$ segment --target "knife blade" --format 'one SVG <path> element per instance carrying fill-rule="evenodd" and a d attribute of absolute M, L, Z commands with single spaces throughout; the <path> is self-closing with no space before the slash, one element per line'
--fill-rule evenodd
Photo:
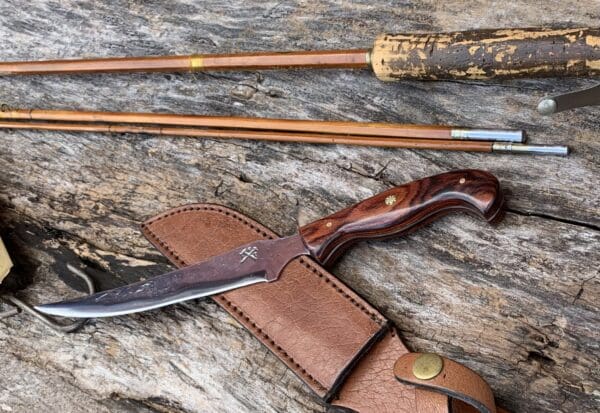
<path fill-rule="evenodd" d="M 206 261 L 182 268 L 153 278 L 84 297 L 51 304 L 39 305 L 35 309 L 49 315 L 78 318 L 91 318 L 116 316 L 149 310 L 192 299 L 213 295 L 237 288 L 274 280 L 291 259 L 309 252 L 298 234 L 290 237 L 268 240 L 260 240 L 242 246 Z"/>
<path fill-rule="evenodd" d="M 259 283 L 276 281 L 287 264 L 299 256 L 306 255 L 323 265 L 329 265 L 350 246 L 359 240 L 386 238 L 411 232 L 440 216 L 456 210 L 462 210 L 476 214 L 491 222 L 497 221 L 501 216 L 503 199 L 498 180 L 487 172 L 476 170 L 464 170 L 450 172 L 426 178 L 393 188 L 327 217 L 304 226 L 294 235 L 288 237 L 251 242 L 205 261 L 146 280 L 81 298 L 37 306 L 37 310 L 43 313 L 56 316 L 83 318 L 116 316 L 154 309 L 192 299 L 204 297 Z"/>

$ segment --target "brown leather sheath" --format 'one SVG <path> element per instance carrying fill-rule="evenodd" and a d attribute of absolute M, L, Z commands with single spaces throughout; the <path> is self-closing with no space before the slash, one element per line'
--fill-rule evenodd
<path fill-rule="evenodd" d="M 489 387 L 478 375 L 457 363 L 445 360 L 442 374 L 446 379 L 422 383 L 410 375 L 411 364 L 413 353 L 409 353 L 390 324 L 379 312 L 327 271 L 307 257 L 296 258 L 285 268 L 277 282 L 254 285 L 215 296 L 214 300 L 250 331 L 305 382 L 324 401 L 341 408 L 359 412 L 470 412 L 475 411 L 496 412 Z M 277 237 L 272 231 L 247 217 L 226 207 L 212 204 L 195 204 L 172 209 L 143 223 L 144 235 L 178 267 L 189 265 L 255 240 Z"/>

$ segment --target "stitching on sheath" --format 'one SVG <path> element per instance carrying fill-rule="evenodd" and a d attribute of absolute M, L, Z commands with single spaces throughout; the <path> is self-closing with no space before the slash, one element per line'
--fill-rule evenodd
<path fill-rule="evenodd" d="M 330 284 L 333 289 L 370 317 L 374 321 L 381 325 L 383 321 L 377 314 L 373 313 L 361 303 L 356 300 L 351 296 L 344 291 L 336 282 L 329 277 L 324 274 L 316 267 L 309 262 L 300 257 L 300 262 L 308 269 L 319 277 L 324 279 L 326 284 Z"/>
<path fill-rule="evenodd" d="M 246 321 L 256 333 L 258 333 L 274 347 L 276 351 L 286 359 L 306 378 L 322 391 L 326 393 L 327 388 L 318 381 L 298 363 L 280 346 L 266 333 L 259 327 L 240 309 L 230 301 L 226 299 L 222 294 L 216 297 L 221 301 Z"/>
<path fill-rule="evenodd" d="M 277 353 L 293 365 L 296 369 L 306 380 L 310 382 L 322 392 L 326 392 L 327 388 L 323 385 L 309 373 L 298 363 L 279 345 L 241 310 L 230 301 L 222 295 L 217 295 L 216 298 L 245 320 L 256 335 L 260 335 L 264 339 L 268 341 Z M 178 213 L 193 210 L 213 210 L 222 213 L 228 212 L 212 207 L 184 207 L 184 209 L 178 210 L 144 224 L 142 226 L 153 239 L 162 247 L 181 265 L 190 265 L 174 253 L 173 248 L 156 236 L 149 226 L 150 225 L 164 218 L 178 214 Z M 248 225 L 261 234 L 269 238 L 274 238 L 258 228 L 237 216 L 235 218 Z M 231 215 L 229 212 L 227 215 Z"/>
<path fill-rule="evenodd" d="M 268 234 L 263 230 L 259 228 L 255 225 L 237 214 L 222 209 L 217 206 L 204 205 L 206 206 L 186 206 L 157 217 L 142 226 L 145 227 L 154 223 L 183 212 L 198 210 L 208 210 L 217 212 L 232 217 L 253 229 L 257 233 L 269 239 L 275 238 Z M 324 279 L 327 284 L 352 304 L 366 314 L 374 321 L 381 325 L 385 322 L 378 314 L 372 312 L 366 307 L 344 291 L 331 277 L 323 273 L 316 267 L 301 257 L 300 263 L 320 278 Z M 175 253 L 173 249 L 156 237 L 153 237 L 158 241 L 161 246 L 168 249 L 175 258 L 181 263 L 186 263 Z"/>
<path fill-rule="evenodd" d="M 212 211 L 229 216 L 239 221 L 252 229 L 259 234 L 266 238 L 273 239 L 274 237 L 270 235 L 236 213 L 224 210 L 216 206 L 204 205 L 206 206 L 190 206 L 182 207 L 153 219 L 146 223 L 142 224 L 142 228 L 178 263 L 182 265 L 189 265 L 176 253 L 172 247 L 158 237 L 149 226 L 166 218 L 185 212 L 203 210 L 206 211 Z M 323 385 L 309 373 L 266 333 L 259 327 L 238 307 L 222 295 L 219 295 L 215 297 L 239 316 L 243 318 L 252 330 L 266 340 L 273 346 L 275 351 L 294 366 L 302 376 L 322 391 L 327 391 L 327 388 Z M 380 325 L 384 322 L 378 315 L 370 311 L 364 306 L 340 288 L 338 284 L 328 276 L 304 259 L 300 259 L 301 264 L 320 278 L 324 279 L 326 283 L 335 291 L 364 313 L 371 319 Z"/>

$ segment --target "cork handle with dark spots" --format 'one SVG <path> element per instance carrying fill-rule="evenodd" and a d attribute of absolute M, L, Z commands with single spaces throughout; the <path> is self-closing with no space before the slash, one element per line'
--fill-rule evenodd
<path fill-rule="evenodd" d="M 341 211 L 300 228 L 300 233 L 312 256 L 323 265 L 329 264 L 347 248 L 355 242 L 366 239 L 375 239 L 403 235 L 410 232 L 443 215 L 456 210 L 462 210 L 474 213 L 491 222 L 500 219 L 503 201 L 502 194 L 498 180 L 490 173 L 478 170 L 459 170 L 426 178 L 393 188 Z"/>
<path fill-rule="evenodd" d="M 408 34 L 387 34 L 379 36 L 376 41 L 370 57 L 372 68 L 379 79 L 386 81 L 405 79 L 434 80 L 441 79 L 506 79 L 522 77 L 577 76 L 587 76 L 600 75 L 600 28 L 550 29 L 546 28 L 482 30 L 446 33 Z"/>

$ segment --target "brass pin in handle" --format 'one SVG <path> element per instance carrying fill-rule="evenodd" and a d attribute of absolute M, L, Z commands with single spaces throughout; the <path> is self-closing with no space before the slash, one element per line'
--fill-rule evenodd
<path fill-rule="evenodd" d="M 537 109 L 540 114 L 546 116 L 556 113 L 572 109 L 588 106 L 595 106 L 600 105 L 600 84 L 589 88 L 552 97 L 546 97 L 539 102 Z"/>

